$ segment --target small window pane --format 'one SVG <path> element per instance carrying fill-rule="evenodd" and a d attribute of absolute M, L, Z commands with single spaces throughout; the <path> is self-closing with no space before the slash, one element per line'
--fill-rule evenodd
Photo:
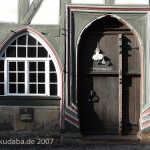
<path fill-rule="evenodd" d="M 9 87 L 9 93 L 16 93 L 16 84 L 10 84 Z"/>
<path fill-rule="evenodd" d="M 38 44 L 38 45 L 42 45 L 39 41 Z"/>
<path fill-rule="evenodd" d="M 25 74 L 23 73 L 18 73 L 18 82 L 25 82 Z"/>
<path fill-rule="evenodd" d="M 16 82 L 16 73 L 9 73 L 9 82 Z"/>
<path fill-rule="evenodd" d="M 2 56 L 3 57 L 5 57 L 5 51 Z"/>
<path fill-rule="evenodd" d="M 29 76 L 29 82 L 36 82 L 36 73 L 30 73 Z"/>
<path fill-rule="evenodd" d="M 38 82 L 45 82 L 45 73 L 38 73 Z"/>
<path fill-rule="evenodd" d="M 13 41 L 10 45 L 16 45 L 16 41 L 17 40 Z"/>
<path fill-rule="evenodd" d="M 19 37 L 18 40 L 18 45 L 26 45 L 26 35 Z"/>
<path fill-rule="evenodd" d="M 50 73 L 50 82 L 57 82 L 57 74 L 55 73 Z"/>
<path fill-rule="evenodd" d="M 18 84 L 18 93 L 25 93 L 25 85 L 23 84 Z"/>
<path fill-rule="evenodd" d="M 38 62 L 38 71 L 45 71 L 45 62 Z"/>
<path fill-rule="evenodd" d="M 48 53 L 46 49 L 43 47 L 38 47 L 38 57 L 48 57 Z"/>
<path fill-rule="evenodd" d="M 18 71 L 25 71 L 25 66 L 24 62 L 18 62 Z"/>
<path fill-rule="evenodd" d="M 6 57 L 16 57 L 16 47 L 8 47 L 6 51 Z"/>
<path fill-rule="evenodd" d="M 29 87 L 29 93 L 36 93 L 36 84 L 30 84 Z"/>
<path fill-rule="evenodd" d="M 50 87 L 50 95 L 57 95 L 57 84 L 51 84 Z"/>
<path fill-rule="evenodd" d="M 18 57 L 26 57 L 26 47 L 18 47 Z"/>
<path fill-rule="evenodd" d="M 50 71 L 56 71 L 55 68 L 54 64 L 52 60 L 50 60 Z"/>
<path fill-rule="evenodd" d="M 28 47 L 28 57 L 36 57 L 36 47 Z"/>
<path fill-rule="evenodd" d="M 44 94 L 45 92 L 45 84 L 38 84 L 38 93 L 40 94 Z"/>
<path fill-rule="evenodd" d="M 29 62 L 29 71 L 36 71 L 36 62 Z"/>
<path fill-rule="evenodd" d="M 9 62 L 9 70 L 12 71 L 16 71 L 16 62 Z"/>
<path fill-rule="evenodd" d="M 36 39 L 29 35 L 28 36 L 28 45 L 36 45 Z"/>
<path fill-rule="evenodd" d="M 0 84 L 0 95 L 4 95 L 4 84 Z"/>
<path fill-rule="evenodd" d="M 4 73 L 0 73 L 0 82 L 4 82 Z"/>
<path fill-rule="evenodd" d="M 0 71 L 4 71 L 4 60 L 0 60 Z"/>

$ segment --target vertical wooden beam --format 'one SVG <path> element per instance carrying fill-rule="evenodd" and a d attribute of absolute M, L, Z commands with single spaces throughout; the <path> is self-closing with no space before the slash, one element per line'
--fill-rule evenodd
<path fill-rule="evenodd" d="M 19 1 L 18 8 L 18 21 L 19 25 L 21 22 L 24 18 L 24 17 L 27 13 L 29 9 L 30 1 L 31 0 L 19 0 L 18 3 Z"/>
<path fill-rule="evenodd" d="M 105 5 L 114 5 L 115 4 L 115 0 L 105 0 Z"/>
<path fill-rule="evenodd" d="M 118 40 L 119 45 L 119 132 L 121 136 L 122 132 L 122 34 L 117 35 L 120 37 L 118 37 L 119 39 L 118 38 L 119 42 Z"/>
<path fill-rule="evenodd" d="M 29 0 L 19 0 L 19 17 L 20 15 L 19 19 L 19 23 L 22 24 L 26 24 L 26 25 L 30 24 L 30 23 L 34 16 L 37 12 L 43 1 L 44 0 L 34 0 L 31 5 L 29 8 L 29 6 L 30 2 L 29 4 Z"/>

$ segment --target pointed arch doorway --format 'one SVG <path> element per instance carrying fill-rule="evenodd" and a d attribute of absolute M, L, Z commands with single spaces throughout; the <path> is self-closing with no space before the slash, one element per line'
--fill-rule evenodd
<path fill-rule="evenodd" d="M 83 134 L 136 134 L 139 130 L 140 105 L 141 89 L 141 60 L 140 48 L 137 36 L 134 33 L 127 25 L 122 22 L 118 21 L 118 19 L 109 15 L 108 15 L 91 23 L 81 34 L 79 43 L 78 47 L 77 62 L 78 60 L 77 68 L 77 72 L 78 78 L 77 83 L 78 103 L 80 122 L 80 129 Z"/>

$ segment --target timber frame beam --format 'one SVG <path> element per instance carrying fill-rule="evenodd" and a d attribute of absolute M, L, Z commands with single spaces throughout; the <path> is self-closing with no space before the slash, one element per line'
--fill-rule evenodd
<path fill-rule="evenodd" d="M 19 15 L 18 19 L 18 23 L 20 24 L 24 24 L 29 25 L 34 16 L 40 7 L 43 1 L 44 0 L 34 0 L 31 5 L 30 7 L 30 0 L 19 0 L 19 4 L 18 17 Z"/>

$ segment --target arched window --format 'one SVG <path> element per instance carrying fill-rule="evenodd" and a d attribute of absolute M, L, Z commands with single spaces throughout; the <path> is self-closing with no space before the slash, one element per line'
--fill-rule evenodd
<path fill-rule="evenodd" d="M 1 52 L 0 61 L 0 96 L 21 96 L 19 95 L 28 96 L 57 96 L 58 94 L 58 76 L 55 65 L 54 64 L 53 59 L 49 53 L 41 43 L 31 34 L 27 32 L 18 36 Z"/>

